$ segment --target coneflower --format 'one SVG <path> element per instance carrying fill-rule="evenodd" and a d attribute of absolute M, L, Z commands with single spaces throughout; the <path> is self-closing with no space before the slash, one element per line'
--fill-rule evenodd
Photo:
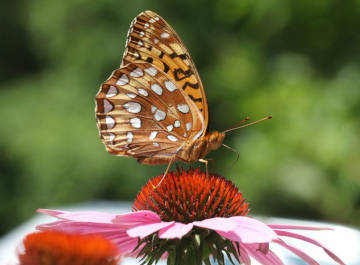
<path fill-rule="evenodd" d="M 288 249 L 310 264 L 318 264 L 313 258 L 294 246 L 287 244 L 280 236 L 290 237 L 305 241 L 320 247 L 335 261 L 340 264 L 344 264 L 335 254 L 315 240 L 296 233 L 285 231 L 293 229 L 302 230 L 324 230 L 324 228 L 291 226 L 287 225 L 267 225 L 247 215 L 249 211 L 248 206 L 239 190 L 229 181 L 218 175 L 208 175 L 198 170 L 180 171 L 167 174 L 162 183 L 156 189 L 152 188 L 161 180 L 161 175 L 150 180 L 142 189 L 137 196 L 133 206 L 133 212 L 119 215 L 96 212 L 70 212 L 40 209 L 39 212 L 56 217 L 59 221 L 39 226 L 39 230 L 58 230 L 72 232 L 101 234 L 114 242 L 120 251 L 126 255 L 135 255 L 141 259 L 142 264 L 153 264 L 163 257 L 167 257 L 167 264 L 172 265 L 188 264 L 190 265 L 211 264 L 210 260 L 214 259 L 219 264 L 225 264 L 225 256 L 234 264 L 239 263 L 250 264 L 252 256 L 262 264 L 283 265 L 282 261 L 270 248 L 270 244 L 278 244 Z"/>

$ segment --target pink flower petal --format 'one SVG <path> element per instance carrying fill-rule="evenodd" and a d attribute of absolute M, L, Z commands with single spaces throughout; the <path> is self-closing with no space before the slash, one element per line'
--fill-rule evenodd
<path fill-rule="evenodd" d="M 302 226 L 284 225 L 268 225 L 270 228 L 275 229 L 285 229 L 290 230 L 288 229 L 297 230 L 329 230 L 333 230 L 332 228 L 322 227 L 314 227 Z"/>
<path fill-rule="evenodd" d="M 120 228 L 116 225 L 112 224 L 97 223 L 87 222 L 82 222 L 66 221 L 62 220 L 60 221 L 54 222 L 37 226 L 37 229 L 41 231 L 58 231 L 67 233 L 78 234 L 95 234 L 103 236 L 115 244 L 117 248 L 122 255 L 136 255 L 131 251 L 137 246 L 138 240 L 134 238 L 128 236 L 125 229 Z"/>
<path fill-rule="evenodd" d="M 162 223 L 159 216 L 157 214 L 150 211 L 141 211 L 119 215 L 91 211 L 77 212 L 60 211 L 56 210 L 40 209 L 37 211 L 60 219 L 60 221 L 40 225 L 36 228 L 43 231 L 47 230 L 56 231 L 61 231 L 69 233 L 86 234 L 100 234 L 113 242 L 122 254 L 127 255 L 135 255 L 142 249 L 140 248 L 133 252 L 138 243 L 138 238 L 130 237 L 127 233 L 127 229 L 139 226 L 138 231 L 145 228 L 147 229 L 146 233 L 142 233 L 141 237 L 170 225 L 173 223 Z M 152 226 L 146 228 L 142 225 L 146 225 L 150 223 Z M 132 232 L 136 233 L 136 229 Z"/>
<path fill-rule="evenodd" d="M 251 260 L 246 250 L 242 245 L 243 244 L 238 244 L 239 248 L 239 251 L 237 251 L 237 254 L 239 259 L 241 263 L 241 264 L 250 265 L 251 265 Z M 234 243 L 234 246 L 236 250 L 238 250 L 237 245 L 237 244 Z"/>
<path fill-rule="evenodd" d="M 233 230 L 234 229 L 235 229 L 236 224 L 230 219 L 232 218 L 218 217 L 214 217 L 216 218 L 212 218 L 206 219 L 202 221 L 197 221 L 193 222 L 194 225 L 200 227 L 205 228 L 216 231 L 228 232 Z"/>
<path fill-rule="evenodd" d="M 342 265 L 345 265 L 345 263 L 331 251 L 326 247 L 317 241 L 308 237 L 298 234 L 286 231 L 276 230 L 274 230 L 277 234 L 281 236 L 285 236 L 302 240 L 315 245 L 322 248 L 334 261 Z"/>
<path fill-rule="evenodd" d="M 121 223 L 122 225 L 126 225 L 133 226 L 143 224 L 157 223 L 161 222 L 160 216 L 151 211 L 145 210 L 141 210 L 143 211 L 139 211 L 118 215 L 114 216 L 116 217 L 111 221 L 114 223 Z"/>
<path fill-rule="evenodd" d="M 159 234 L 159 238 L 166 239 L 182 238 L 185 235 L 192 229 L 194 225 L 192 223 L 186 224 L 176 222 L 172 225 L 167 227 L 160 230 Z"/>
<path fill-rule="evenodd" d="M 84 222 L 103 223 L 112 223 L 112 219 L 114 219 L 116 215 L 114 214 L 107 213 L 94 211 L 89 211 L 75 212 L 63 211 L 44 209 L 38 209 L 37 212 L 49 215 L 55 217 L 59 219 L 74 221 Z"/>
<path fill-rule="evenodd" d="M 124 229 L 121 229 L 117 227 L 112 224 L 99 223 L 85 222 L 80 222 L 68 221 L 60 220 L 62 221 L 51 222 L 53 223 L 43 224 L 38 226 L 35 228 L 41 231 L 60 231 L 69 233 L 88 234 L 100 233 L 111 232 L 124 231 Z"/>
<path fill-rule="evenodd" d="M 65 213 L 65 211 L 56 210 L 46 209 L 44 209 L 40 208 L 36 210 L 36 212 L 45 214 L 51 216 L 56 217 L 56 219 L 58 215 Z"/>
<path fill-rule="evenodd" d="M 260 243 L 258 249 L 259 247 L 259 251 L 264 252 L 262 253 L 267 254 L 269 250 L 269 243 Z"/>
<path fill-rule="evenodd" d="M 136 257 L 139 252 L 141 251 L 142 247 L 138 248 L 135 252 L 134 250 L 138 244 L 138 239 L 136 238 L 129 237 L 125 231 L 124 234 L 120 233 L 115 236 L 106 236 L 106 238 L 110 240 L 112 243 L 116 245 L 122 255 L 127 256 Z"/>
<path fill-rule="evenodd" d="M 127 229 L 127 234 L 131 237 L 140 237 L 141 239 L 153 233 L 158 231 L 163 228 L 170 226 L 175 222 L 173 221 L 171 222 L 163 222 L 148 224 L 137 226 L 128 230 Z"/>
<path fill-rule="evenodd" d="M 245 249 L 248 254 L 254 258 L 260 263 L 263 265 L 284 265 L 284 264 L 278 256 L 270 250 L 266 253 L 266 254 L 261 251 L 259 251 L 259 247 L 258 244 L 244 244 L 240 243 L 241 246 Z"/>
<path fill-rule="evenodd" d="M 272 240 L 278 238 L 275 232 L 265 224 L 253 218 L 240 216 L 228 218 L 233 221 L 237 225 L 232 231 L 225 233 L 227 232 L 216 231 L 222 236 L 231 240 L 244 243 L 267 243 L 272 241 Z"/>
<path fill-rule="evenodd" d="M 281 245 L 286 248 L 305 261 L 310 265 L 321 265 L 317 262 L 311 257 L 302 251 L 297 248 L 286 243 L 282 240 L 280 239 L 275 240 L 273 241 Z"/>

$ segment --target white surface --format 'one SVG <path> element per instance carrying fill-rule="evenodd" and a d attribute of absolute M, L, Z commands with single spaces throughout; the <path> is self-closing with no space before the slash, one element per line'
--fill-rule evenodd
<path fill-rule="evenodd" d="M 335 230 L 329 231 L 293 231 L 310 237 L 325 245 L 338 255 L 348 265 L 360 265 L 360 231 L 339 225 L 324 223 L 295 220 L 276 218 L 259 218 L 268 224 L 278 224 L 331 227 Z M 34 227 L 39 224 L 50 222 L 57 219 L 40 214 L 35 216 L 28 221 L 7 234 L 0 239 L 0 265 L 16 265 L 15 249 L 21 242 L 25 235 L 34 231 Z M 54 207 L 53 209 L 73 210 L 76 211 L 92 210 L 116 213 L 124 213 L 130 211 L 130 203 L 116 202 L 89 202 L 91 203 L 82 204 L 69 207 Z M 283 239 L 299 248 L 317 260 L 322 265 L 331 265 L 335 264 L 321 249 L 310 244 L 299 240 L 282 237 Z M 286 265 L 300 265 L 305 263 L 291 253 L 273 243 L 270 247 L 284 260 Z M 122 265 L 134 265 L 139 263 L 134 259 L 125 259 Z M 158 265 L 164 265 L 166 262 L 159 262 Z M 253 262 L 254 265 L 258 263 Z"/>

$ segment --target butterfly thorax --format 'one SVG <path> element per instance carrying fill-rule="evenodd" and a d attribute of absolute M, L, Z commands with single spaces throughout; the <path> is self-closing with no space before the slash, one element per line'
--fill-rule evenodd
<path fill-rule="evenodd" d="M 219 148 L 221 145 L 225 136 L 225 134 L 217 131 L 211 131 L 213 132 L 208 132 L 203 136 L 196 140 L 195 142 L 184 145 L 182 149 L 178 152 L 177 157 L 185 162 L 189 162 L 189 163 L 198 161 L 201 158 L 203 158 L 211 151 Z"/>

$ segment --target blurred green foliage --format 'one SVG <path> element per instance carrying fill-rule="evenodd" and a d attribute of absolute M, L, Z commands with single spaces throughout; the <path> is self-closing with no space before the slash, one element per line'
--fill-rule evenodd
<path fill-rule="evenodd" d="M 273 114 L 272 120 L 228 134 L 224 142 L 240 151 L 240 159 L 233 165 L 236 155 L 223 148 L 209 154 L 216 162 L 210 169 L 232 179 L 244 193 L 256 214 L 314 219 L 360 225 L 360 33 L 360 2 L 356 0 L 343 1 L 337 0 L 300 1 L 282 0 L 151 1 L 147 0 L 121 1 L 108 0 L 102 1 L 69 0 L 65 1 L 21 0 L 1 3 L 0 82 L 0 212 L 1 222 L 0 233 L 4 233 L 33 214 L 36 208 L 94 200 L 132 200 L 142 185 L 151 177 L 164 171 L 166 166 L 146 166 L 137 164 L 135 159 L 115 157 L 107 154 L 99 138 L 94 116 L 94 98 L 99 86 L 121 62 L 127 30 L 132 19 L 140 12 L 148 9 L 159 13 L 176 29 L 190 51 L 204 83 L 210 109 L 210 129 L 222 130 L 233 126 L 248 114 L 254 119 Z"/>

